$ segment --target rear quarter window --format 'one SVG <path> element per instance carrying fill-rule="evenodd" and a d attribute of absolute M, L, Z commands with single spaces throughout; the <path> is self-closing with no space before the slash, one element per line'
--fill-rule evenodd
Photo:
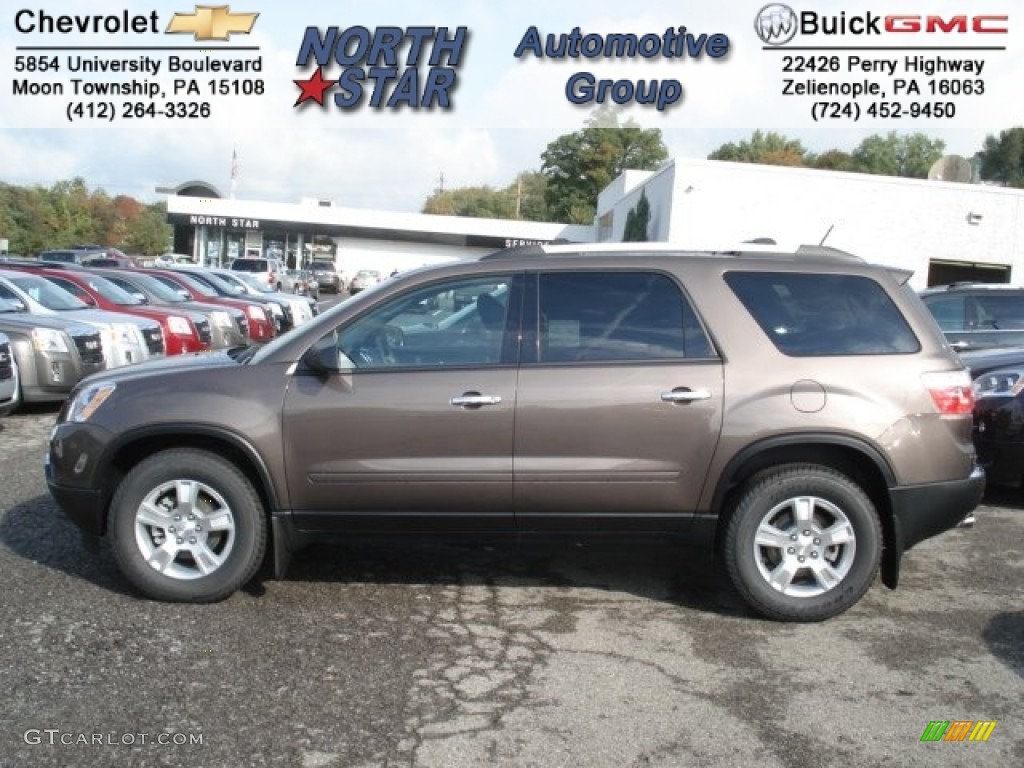
<path fill-rule="evenodd" d="M 732 272 L 725 275 L 726 282 L 774 345 L 785 355 L 796 357 L 823 356 L 908 354 L 920 351 L 920 344 L 901 312 L 881 285 L 868 277 L 848 275 L 792 273 Z"/>

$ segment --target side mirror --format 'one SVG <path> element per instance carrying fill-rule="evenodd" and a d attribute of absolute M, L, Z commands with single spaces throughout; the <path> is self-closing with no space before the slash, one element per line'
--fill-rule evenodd
<path fill-rule="evenodd" d="M 130 295 L 135 299 L 139 301 L 144 304 L 149 304 L 147 297 L 143 293 L 139 292 L 131 292 Z"/>
<path fill-rule="evenodd" d="M 187 300 L 191 300 L 191 296 L 188 291 L 183 288 L 177 288 L 177 292 L 182 298 Z"/>
<path fill-rule="evenodd" d="M 325 377 L 332 374 L 351 372 L 354 368 L 352 361 L 338 350 L 336 334 L 331 333 L 319 340 L 303 354 L 301 359 L 304 366 L 316 374 Z"/>

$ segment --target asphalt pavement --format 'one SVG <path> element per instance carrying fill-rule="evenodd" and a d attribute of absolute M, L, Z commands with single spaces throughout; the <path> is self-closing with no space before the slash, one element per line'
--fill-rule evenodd
<path fill-rule="evenodd" d="M 108 547 L 91 554 L 50 499 L 42 476 L 42 454 L 57 409 L 34 407 L 0 421 L 0 659 L 0 766 L 344 766 L 521 767 L 832 766 L 1024 766 L 1024 496 L 1008 493 L 989 496 L 974 528 L 952 531 L 920 545 L 905 557 L 901 587 L 893 593 L 877 583 L 856 608 L 822 625 L 786 625 L 760 620 L 748 612 L 713 559 L 664 542 L 527 542 L 494 544 L 364 541 L 320 545 L 298 557 L 287 581 L 260 580 L 219 605 L 164 605 L 140 598 L 118 574 Z M 996 722 L 986 742 L 921 742 L 932 721 Z"/>

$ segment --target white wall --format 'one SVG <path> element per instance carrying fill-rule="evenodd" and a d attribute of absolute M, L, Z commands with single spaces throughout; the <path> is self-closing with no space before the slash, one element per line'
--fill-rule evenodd
<path fill-rule="evenodd" d="M 351 238 L 334 238 L 338 246 L 335 262 L 337 268 L 351 278 L 359 269 L 375 269 L 388 276 L 395 268 L 402 271 L 429 264 L 446 262 L 492 252 L 495 248 L 469 248 L 461 246 L 449 246 L 419 243 Z"/>
<path fill-rule="evenodd" d="M 913 269 L 912 286 L 925 288 L 929 259 L 1013 265 L 1011 280 L 1024 284 L 1024 192 L 996 187 L 701 160 L 675 160 L 670 189 L 666 187 L 667 169 L 663 169 L 644 183 L 652 208 L 651 239 L 679 242 L 689 247 L 713 247 L 768 236 L 785 246 L 819 242 L 832 227 L 825 244 L 855 253 L 869 261 Z M 615 205 L 615 227 L 619 241 L 626 215 L 639 198 L 640 186 Z M 667 227 L 653 227 L 654 210 L 671 218 Z M 982 215 L 977 224 L 968 223 L 969 213 Z"/>

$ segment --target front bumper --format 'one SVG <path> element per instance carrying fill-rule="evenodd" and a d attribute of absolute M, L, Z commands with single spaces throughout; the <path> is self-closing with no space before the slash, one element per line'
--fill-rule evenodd
<path fill-rule="evenodd" d="M 108 483 L 114 480 L 100 471 L 103 455 L 112 438 L 109 432 L 90 424 L 63 422 L 54 427 L 45 461 L 45 475 L 49 491 L 68 518 L 87 534 L 95 536 L 103 535 L 105 528 L 106 508 L 109 492 Z"/>
<path fill-rule="evenodd" d="M 985 486 L 985 473 L 981 467 L 975 467 L 970 476 L 961 480 L 893 488 L 890 493 L 893 512 L 895 544 L 900 551 L 909 549 L 919 542 L 953 528 L 979 505 L 983 495 Z"/>

